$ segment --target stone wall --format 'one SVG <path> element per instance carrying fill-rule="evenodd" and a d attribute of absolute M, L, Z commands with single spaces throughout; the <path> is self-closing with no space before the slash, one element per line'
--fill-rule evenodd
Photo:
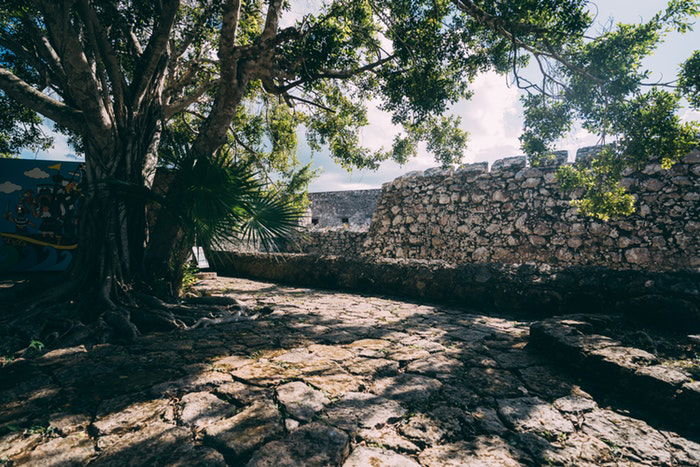
<path fill-rule="evenodd" d="M 561 192 L 555 178 L 556 167 L 528 168 L 524 156 L 497 160 L 488 172 L 486 163 L 464 165 L 455 171 L 435 169 L 405 175 L 384 186 L 373 217 L 365 247 L 365 254 L 373 257 L 442 260 L 452 263 L 517 263 L 534 262 L 560 266 L 591 265 L 619 269 L 678 270 L 700 268 L 700 151 L 694 151 L 668 171 L 655 164 L 648 165 L 642 172 L 628 174 L 623 182 L 637 198 L 637 213 L 622 220 L 604 222 L 580 215 L 569 205 L 569 197 Z M 582 158 L 590 156 L 590 148 L 581 151 Z"/>
<path fill-rule="evenodd" d="M 354 230 L 367 230 L 378 199 L 381 192 L 380 188 L 370 190 L 357 190 L 309 193 L 309 199 L 310 203 L 309 212 L 304 220 L 304 224 L 314 229 L 337 228 L 345 227 Z"/>
<path fill-rule="evenodd" d="M 362 254 L 364 250 L 364 243 L 367 237 L 367 231 L 335 230 L 311 230 L 304 233 L 303 237 L 295 242 L 287 244 L 284 252 L 295 253 L 306 253 L 316 255 L 344 255 L 352 257 Z"/>

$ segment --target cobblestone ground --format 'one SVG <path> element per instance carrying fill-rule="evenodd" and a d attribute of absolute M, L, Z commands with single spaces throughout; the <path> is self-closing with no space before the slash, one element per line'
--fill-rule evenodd
<path fill-rule="evenodd" d="M 700 444 L 598 401 L 549 364 L 547 358 L 526 349 L 528 323 L 382 298 L 288 287 L 239 279 L 219 278 L 203 287 L 235 296 L 251 305 L 270 305 L 277 311 L 263 320 L 143 337 L 133 345 L 59 349 L 32 361 L 15 362 L 0 371 L 0 464 L 53 466 L 76 465 L 240 465 L 267 466 L 329 465 L 360 466 L 530 465 L 553 464 L 580 465 L 700 465 Z"/>

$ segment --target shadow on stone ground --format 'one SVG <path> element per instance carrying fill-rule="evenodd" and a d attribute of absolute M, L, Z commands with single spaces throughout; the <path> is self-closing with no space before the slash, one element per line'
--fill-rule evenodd
<path fill-rule="evenodd" d="M 216 465 L 293 466 L 301 465 L 404 466 L 560 464 L 571 465 L 699 465 L 700 453 L 697 434 L 677 431 L 618 401 L 608 400 L 582 378 L 559 371 L 546 355 L 531 352 L 527 346 L 528 322 L 384 298 L 289 287 L 240 279 L 221 278 L 201 285 L 204 290 L 229 292 L 252 305 L 271 305 L 276 311 L 264 320 L 146 336 L 129 346 L 107 345 L 59 349 L 32 360 L 15 362 L 0 369 L 0 463 L 15 465 L 168 465 L 177 466 Z"/>

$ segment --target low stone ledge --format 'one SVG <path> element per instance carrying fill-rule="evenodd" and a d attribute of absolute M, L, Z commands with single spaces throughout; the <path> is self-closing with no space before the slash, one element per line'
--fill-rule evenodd
<path fill-rule="evenodd" d="M 700 425 L 696 415 L 700 412 L 700 385 L 688 374 L 675 368 L 662 364 L 656 356 L 641 349 L 625 345 L 620 341 L 600 334 L 601 329 L 618 325 L 622 318 L 616 316 L 584 315 L 557 316 L 530 325 L 530 344 L 584 375 L 586 379 L 621 395 L 673 422 L 693 427 Z"/>
<path fill-rule="evenodd" d="M 687 304 L 687 308 L 681 311 L 669 306 L 664 306 L 665 314 L 656 314 L 654 319 L 674 324 L 691 332 L 695 329 L 700 330 L 700 290 L 696 287 L 700 280 L 700 272 L 650 272 L 630 270 L 612 270 L 600 267 L 580 266 L 556 268 L 548 265 L 525 264 L 517 265 L 490 263 L 451 264 L 443 261 L 427 260 L 329 256 L 320 256 L 304 254 L 273 254 L 226 252 L 210 252 L 207 256 L 218 273 L 287 283 L 295 285 L 347 290 L 405 297 L 455 305 L 467 308 L 491 309 L 495 311 L 525 313 L 531 316 L 547 317 L 570 313 L 607 313 L 615 311 L 632 313 L 627 304 L 643 301 L 647 310 L 656 302 Z"/>

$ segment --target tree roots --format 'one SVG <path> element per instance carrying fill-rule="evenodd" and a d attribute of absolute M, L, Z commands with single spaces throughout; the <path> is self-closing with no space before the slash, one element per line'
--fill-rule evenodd
<path fill-rule="evenodd" d="M 249 309 L 233 298 L 224 296 L 191 297 L 176 303 L 169 303 L 153 295 L 134 291 L 119 300 L 104 301 L 99 294 L 92 297 L 78 294 L 74 285 L 64 285 L 58 290 L 51 289 L 37 295 L 36 290 L 23 284 L 23 294 L 28 294 L 29 298 L 12 297 L 14 305 L 11 312 L 0 313 L 0 355 L 14 354 L 19 357 L 28 351 L 30 342 L 40 342 L 41 346 L 53 347 L 81 345 L 92 345 L 108 342 L 128 343 L 145 333 L 193 329 L 214 325 L 255 319 L 273 310 L 265 308 L 256 310 Z"/>

